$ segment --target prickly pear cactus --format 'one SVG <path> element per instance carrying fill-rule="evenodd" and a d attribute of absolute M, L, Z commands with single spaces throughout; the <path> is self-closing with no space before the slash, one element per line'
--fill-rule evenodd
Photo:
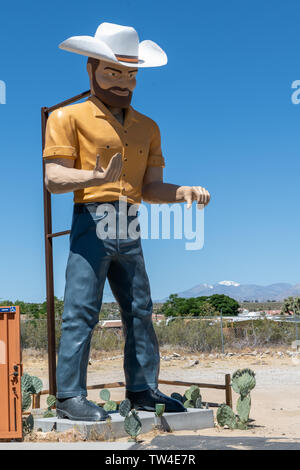
<path fill-rule="evenodd" d="M 41 392 L 43 387 L 43 383 L 41 379 L 35 376 L 31 376 L 31 380 L 32 384 L 31 389 L 31 393 L 36 394 L 40 393 Z"/>
<path fill-rule="evenodd" d="M 155 409 L 155 414 L 157 417 L 161 417 L 163 414 L 165 410 L 165 404 L 156 404 Z"/>
<path fill-rule="evenodd" d="M 136 436 L 140 433 L 142 426 L 142 424 L 138 415 L 136 411 L 132 410 L 130 415 L 125 418 L 124 423 L 124 428 L 127 434 L 129 434 L 132 440 L 136 441 Z"/>
<path fill-rule="evenodd" d="M 23 432 L 24 434 L 28 434 L 32 432 L 34 425 L 34 419 L 31 413 L 28 417 L 24 418 L 22 422 L 23 428 Z"/>
<path fill-rule="evenodd" d="M 237 410 L 238 416 L 236 417 L 230 407 L 224 404 L 218 409 L 217 418 L 218 423 L 222 426 L 226 425 L 232 429 L 236 428 L 245 430 L 248 429 L 247 425 L 249 418 L 251 403 L 250 391 L 254 388 L 256 384 L 255 373 L 250 369 L 246 368 L 244 369 L 240 369 L 234 372 L 232 376 L 232 387 L 235 392 L 240 394 L 237 403 Z"/>
<path fill-rule="evenodd" d="M 199 387 L 195 385 L 192 385 L 185 393 L 183 399 L 183 403 L 185 408 L 203 408 L 202 403 L 202 398 L 201 396 Z"/>
<path fill-rule="evenodd" d="M 103 405 L 104 410 L 109 411 L 113 411 L 117 410 L 117 403 L 113 401 L 109 400 Z"/>
<path fill-rule="evenodd" d="M 49 408 L 52 408 L 56 403 L 56 397 L 52 395 L 50 395 L 48 396 L 46 401 Z"/>
<path fill-rule="evenodd" d="M 26 411 L 31 405 L 31 394 L 29 392 L 25 391 L 23 391 L 22 396 L 22 411 Z"/>
<path fill-rule="evenodd" d="M 99 394 L 101 399 L 105 401 L 109 401 L 110 399 L 110 394 L 109 390 L 105 389 L 102 389 Z"/>
<path fill-rule="evenodd" d="M 187 400 L 189 400 L 193 402 L 196 402 L 197 398 L 199 398 L 200 394 L 200 390 L 198 386 L 194 385 L 196 386 L 192 385 L 185 393 L 185 397 L 186 395 Z"/>
<path fill-rule="evenodd" d="M 249 419 L 250 410 L 251 404 L 251 399 L 250 395 L 248 395 L 244 397 L 240 396 L 238 399 L 237 404 L 237 412 L 239 416 L 239 420 L 243 423 L 247 423 Z"/>
<path fill-rule="evenodd" d="M 240 369 L 235 372 L 232 377 L 232 387 L 235 392 L 240 394 L 243 397 L 247 396 L 250 392 L 255 386 L 256 384 L 255 373 L 250 369 L 245 368 L 245 369 L 240 370 Z"/>
<path fill-rule="evenodd" d="M 220 426 L 224 427 L 225 425 L 229 427 L 231 429 L 236 429 L 237 425 L 237 420 L 235 415 L 233 411 L 228 405 L 224 404 L 223 404 L 218 408 L 217 415 L 217 421 Z"/>
<path fill-rule="evenodd" d="M 25 373 L 24 373 L 21 378 L 21 388 L 22 392 L 30 392 L 32 387 L 32 378 L 29 374 Z"/>
<path fill-rule="evenodd" d="M 201 396 L 197 398 L 195 402 L 195 408 L 197 408 L 202 409 L 203 407 L 202 399 Z"/>
<path fill-rule="evenodd" d="M 185 408 L 194 408 L 195 406 L 194 407 L 194 402 L 191 400 L 186 400 L 183 405 Z"/>
<path fill-rule="evenodd" d="M 109 390 L 105 389 L 102 389 L 99 394 L 101 399 L 107 402 L 103 405 L 103 409 L 109 412 L 110 411 L 116 411 L 117 409 L 117 403 L 111 400 L 110 399 L 110 394 Z"/>
<path fill-rule="evenodd" d="M 121 416 L 125 418 L 126 417 L 128 416 L 131 410 L 131 403 L 129 399 L 126 399 L 122 401 L 119 406 L 119 412 Z"/>
<path fill-rule="evenodd" d="M 242 422 L 238 420 L 236 426 L 237 429 L 243 430 L 247 430 L 248 428 L 247 424 Z"/>
<path fill-rule="evenodd" d="M 175 392 L 171 394 L 171 398 L 175 399 L 181 402 L 182 404 L 184 400 L 183 401 L 183 396 L 180 394 Z"/>

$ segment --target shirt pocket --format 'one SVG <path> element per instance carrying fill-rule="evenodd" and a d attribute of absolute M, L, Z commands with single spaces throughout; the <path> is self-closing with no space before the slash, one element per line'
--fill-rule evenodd
<path fill-rule="evenodd" d="M 148 154 L 148 147 L 145 145 L 142 144 L 137 147 L 137 155 L 140 160 L 145 161 L 147 160 Z"/>
<path fill-rule="evenodd" d="M 104 171 L 107 167 L 111 159 L 116 153 L 121 153 L 122 155 L 122 149 L 120 146 L 112 145 L 105 145 L 107 146 L 97 147 L 96 150 L 96 155 L 100 155 L 100 167 L 104 169 Z"/>
<path fill-rule="evenodd" d="M 149 148 L 146 144 L 139 144 L 136 149 L 135 153 L 136 157 L 136 171 L 140 172 L 145 170 L 147 163 Z"/>

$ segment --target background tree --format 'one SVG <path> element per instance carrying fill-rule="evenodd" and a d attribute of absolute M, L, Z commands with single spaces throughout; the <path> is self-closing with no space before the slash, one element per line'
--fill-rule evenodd
<path fill-rule="evenodd" d="M 298 315 L 300 315 L 300 297 L 289 297 L 285 299 L 281 310 L 281 314 Z"/>
<path fill-rule="evenodd" d="M 168 299 L 163 305 L 159 311 L 161 313 L 168 317 L 189 316 L 193 317 L 202 316 L 208 316 L 219 315 L 221 311 L 224 316 L 228 315 L 233 316 L 237 315 L 240 307 L 237 301 L 225 295 L 202 296 L 200 297 L 182 298 L 177 295 L 179 294 L 171 294 Z"/>

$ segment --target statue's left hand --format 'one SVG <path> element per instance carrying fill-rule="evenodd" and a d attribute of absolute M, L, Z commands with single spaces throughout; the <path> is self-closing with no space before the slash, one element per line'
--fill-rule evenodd
<path fill-rule="evenodd" d="M 185 200 L 187 203 L 187 208 L 189 209 L 192 205 L 192 201 L 197 201 L 198 208 L 201 208 L 201 204 L 205 206 L 209 203 L 210 199 L 210 193 L 204 188 L 200 186 L 181 186 L 177 189 L 176 194 L 176 200 L 184 202 Z"/>

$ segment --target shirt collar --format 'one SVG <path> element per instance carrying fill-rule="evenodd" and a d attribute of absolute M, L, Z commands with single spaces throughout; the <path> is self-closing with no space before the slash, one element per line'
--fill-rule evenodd
<path fill-rule="evenodd" d="M 130 106 L 126 109 L 125 113 L 124 126 L 122 126 L 118 120 L 114 116 L 110 111 L 99 98 L 93 95 L 87 99 L 92 104 L 93 113 L 95 117 L 105 119 L 113 122 L 127 129 L 133 122 L 137 122 L 138 120 L 136 116 L 135 110 Z"/>

